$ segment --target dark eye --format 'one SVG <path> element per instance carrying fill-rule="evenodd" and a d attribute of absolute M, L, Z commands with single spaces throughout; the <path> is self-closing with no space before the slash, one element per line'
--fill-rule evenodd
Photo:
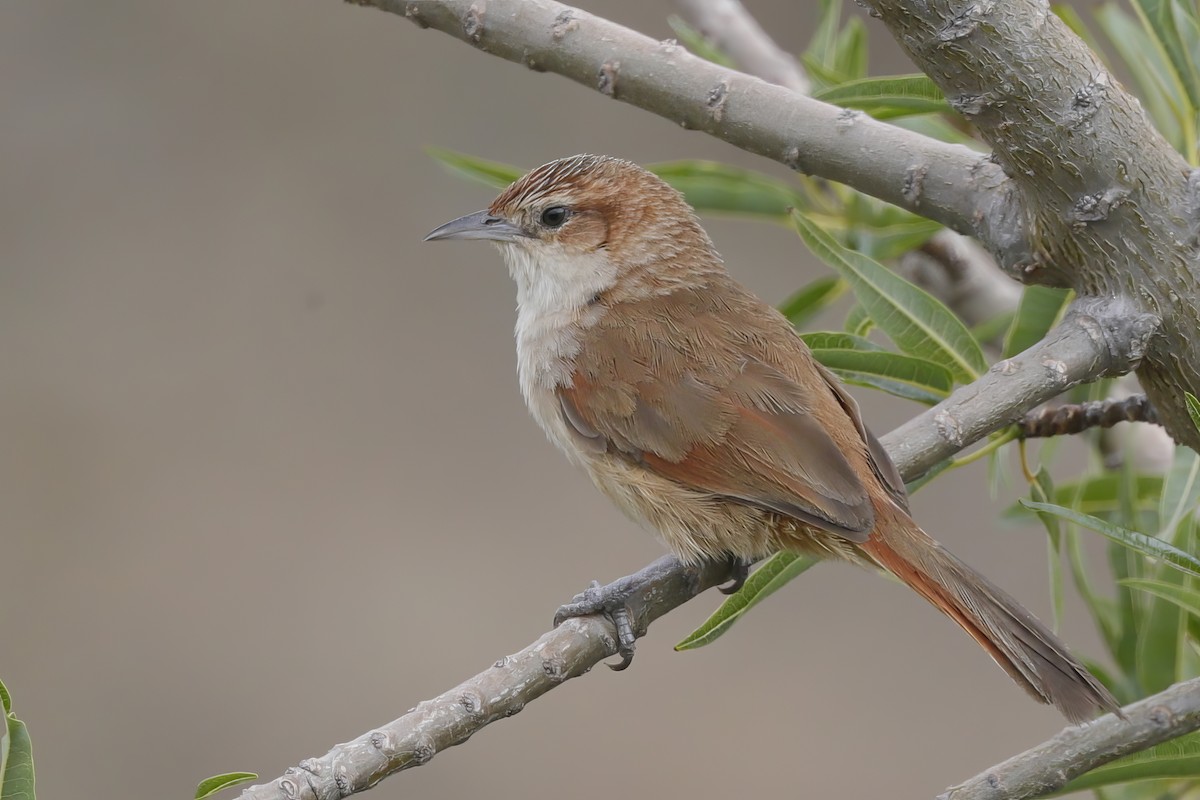
<path fill-rule="evenodd" d="M 569 215 L 569 209 L 564 206 L 552 206 L 545 209 L 542 213 L 540 219 L 541 224 L 548 228 L 558 228 L 565 222 Z"/>

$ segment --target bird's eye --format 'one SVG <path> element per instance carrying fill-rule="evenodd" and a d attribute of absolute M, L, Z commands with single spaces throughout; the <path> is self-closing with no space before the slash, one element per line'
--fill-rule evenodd
<path fill-rule="evenodd" d="M 569 215 L 569 210 L 564 206 L 552 206 L 545 209 L 542 213 L 540 219 L 541 224 L 548 228 L 558 228 L 565 222 Z"/>

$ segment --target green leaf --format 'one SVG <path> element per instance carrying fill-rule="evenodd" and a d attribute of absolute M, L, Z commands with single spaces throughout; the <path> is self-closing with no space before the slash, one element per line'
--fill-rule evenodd
<path fill-rule="evenodd" d="M 840 27 L 841 0 L 821 0 L 821 12 L 811 40 L 802 57 L 809 71 L 817 78 L 822 70 L 836 73 L 836 60 L 838 45 L 838 35 Z"/>
<path fill-rule="evenodd" d="M 649 165 L 648 169 L 682 192 L 689 204 L 700 211 L 768 216 L 782 219 L 786 217 L 790 209 L 803 205 L 803 199 L 790 185 L 757 172 L 733 167 L 716 162 L 697 160 L 686 160 Z"/>
<path fill-rule="evenodd" d="M 1177 681 L 1177 663 L 1182 648 L 1186 647 L 1184 620 L 1178 607 L 1174 604 L 1149 593 L 1139 598 L 1139 621 L 1137 627 L 1137 646 L 1136 673 L 1141 694 L 1153 694 L 1164 690 Z M 1150 580 L 1151 584 L 1180 588 L 1184 575 L 1178 571 L 1164 568 L 1158 571 L 1164 580 Z M 1140 579 L 1124 579 L 1120 583 L 1128 587 L 1130 581 Z"/>
<path fill-rule="evenodd" d="M 1169 602 L 1186 612 L 1200 618 L 1200 591 L 1193 587 L 1179 585 L 1159 580 L 1130 578 L 1119 581 L 1120 584 L 1134 589 L 1146 592 Z"/>
<path fill-rule="evenodd" d="M 1094 769 L 1076 778 L 1054 793 L 1055 796 L 1132 782 L 1170 778 L 1194 778 L 1200 774 L 1200 733 L 1191 733 L 1115 760 Z"/>
<path fill-rule="evenodd" d="M 453 172 L 479 183 L 496 188 L 508 186 L 524 174 L 524 170 L 510 165 L 486 160 L 447 149 L 436 147 L 428 147 L 426 151 L 430 156 Z"/>
<path fill-rule="evenodd" d="M 1010 358 L 1022 352 L 1042 340 L 1045 336 L 1060 320 L 1067 307 L 1072 293 L 1068 290 L 1031 285 L 1025 287 L 1015 316 L 1005 338 L 1003 349 L 1003 358 Z"/>
<path fill-rule="evenodd" d="M 11 709 L 12 703 L 11 698 L 5 686 L 0 681 L 0 701 L 3 705 L 3 726 L 0 730 L 0 800 L 32 800 L 35 796 L 35 779 L 31 741 L 26 724 L 17 718 Z"/>
<path fill-rule="evenodd" d="M 1197 62 L 1200 58 L 1200 23 L 1197 19 L 1195 7 L 1178 0 L 1133 0 L 1132 5 L 1143 22 L 1153 34 L 1168 58 L 1193 110 L 1200 106 L 1200 72 L 1197 67 Z"/>
<path fill-rule="evenodd" d="M 794 211 L 792 217 L 803 240 L 815 254 L 838 272 L 851 286 L 859 302 L 874 321 L 904 353 L 931 361 L 949 369 L 955 378 L 965 381 L 974 380 L 987 368 L 980 346 L 963 323 L 935 298 L 866 256 L 845 248 L 803 214 Z"/>
<path fill-rule="evenodd" d="M 867 312 L 861 302 L 857 302 L 848 310 L 844 323 L 844 327 L 847 332 L 858 337 L 865 337 L 875 327 L 874 321 Z"/>
<path fill-rule="evenodd" d="M 1021 498 L 1020 503 L 1031 510 L 1047 512 L 1094 531 L 1131 550 L 1159 560 L 1176 568 L 1193 575 L 1200 576 L 1200 560 L 1182 550 L 1154 537 L 1128 529 L 1105 520 L 1053 504 L 1032 502 Z"/>
<path fill-rule="evenodd" d="M 771 594 L 818 562 L 819 559 L 787 552 L 779 552 L 767 560 L 749 576 L 741 589 L 728 597 L 709 619 L 674 647 L 678 651 L 700 648 L 714 641 L 726 632 L 744 614 Z"/>
<path fill-rule="evenodd" d="M 851 231 L 851 238 L 856 249 L 877 260 L 888 260 L 899 257 L 908 252 L 921 246 L 942 229 L 940 224 L 912 214 L 910 219 L 884 225 L 862 224 Z"/>
<path fill-rule="evenodd" d="M 669 15 L 667 21 L 677 37 L 690 52 L 704 59 L 725 67 L 734 67 L 733 62 L 706 37 L 677 15 Z"/>
<path fill-rule="evenodd" d="M 864 78 L 868 72 L 868 55 L 867 32 L 860 18 L 851 16 L 838 35 L 835 44 L 834 71 L 851 79 Z"/>
<path fill-rule="evenodd" d="M 884 119 L 920 114 L 948 112 L 949 108 L 940 89 L 924 74 L 863 78 L 847 82 L 814 92 L 813 98 L 844 107 L 864 110 L 874 117 Z"/>
<path fill-rule="evenodd" d="M 1185 92 L 1159 41 L 1145 28 L 1115 3 L 1109 3 L 1095 10 L 1095 18 L 1133 77 L 1138 89 L 1139 98 L 1159 130 L 1177 150 L 1184 151 L 1183 119 L 1186 102 Z"/>
<path fill-rule="evenodd" d="M 1079 481 L 1057 485 L 1052 502 L 1091 515 L 1113 514 L 1120 509 L 1119 493 L 1122 476 L 1112 471 L 1083 478 Z M 1136 475 L 1132 500 L 1136 509 L 1156 509 L 1162 493 L 1163 481 L 1162 476 L 1146 475 Z M 1006 519 L 1019 519 L 1028 515 L 1028 511 L 1017 503 L 1003 511 L 1002 517 Z"/>
<path fill-rule="evenodd" d="M 1167 542 L 1175 543 L 1180 524 L 1186 515 L 1195 510 L 1197 502 L 1200 497 L 1200 457 L 1189 448 L 1180 446 L 1175 448 L 1172 466 L 1165 477 L 1159 511 L 1160 529 L 1157 536 Z"/>
<path fill-rule="evenodd" d="M 202 800 L 218 792 L 228 788 L 255 780 L 259 777 L 256 773 L 246 772 L 231 772 L 207 778 L 198 784 L 195 794 L 195 800 Z"/>
<path fill-rule="evenodd" d="M 946 368 L 927 360 L 882 350 L 813 349 L 813 356 L 845 381 L 882 390 L 898 396 L 933 405 L 945 398 L 953 387 L 953 378 Z"/>
<path fill-rule="evenodd" d="M 811 350 L 850 350 L 879 351 L 885 348 L 867 339 L 847 333 L 819 331 L 800 334 L 800 338 L 804 341 Z"/>
<path fill-rule="evenodd" d="M 826 276 L 817 279 L 804 286 L 790 297 L 780 306 L 780 310 L 796 328 L 800 328 L 813 317 L 848 290 L 848 284 L 836 276 Z"/>
<path fill-rule="evenodd" d="M 1048 559 L 1052 606 L 1052 629 L 1058 631 L 1061 622 L 1063 600 L 1061 558 L 1062 533 L 1058 518 L 1053 515 L 1038 511 L 1037 515 L 1047 530 Z M 1046 467 L 1040 464 L 1030 489 L 1032 499 L 1036 502 L 1046 502 L 1055 495 L 1053 481 Z"/>
<path fill-rule="evenodd" d="M 1185 392 L 1185 399 L 1188 411 L 1192 421 L 1198 430 L 1200 430 L 1200 400 L 1195 396 L 1189 392 Z"/>

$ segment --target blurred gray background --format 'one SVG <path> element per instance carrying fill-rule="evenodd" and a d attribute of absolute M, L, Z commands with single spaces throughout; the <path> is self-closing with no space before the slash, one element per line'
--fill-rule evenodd
<path fill-rule="evenodd" d="M 187 797 L 208 774 L 246 768 L 268 777 L 402 713 L 536 639 L 555 609 L 593 578 L 612 580 L 652 560 L 661 550 L 569 468 L 527 416 L 516 385 L 512 339 L 514 291 L 491 247 L 420 242 L 433 226 L 487 204 L 493 192 L 451 177 L 423 153 L 433 143 L 528 167 L 581 150 L 646 161 L 717 158 L 784 176 L 784 169 L 550 75 L 538 75 L 386 14 L 326 0 L 102 3 L 4 0 L 0 17 L 0 670 L 33 734 L 41 797 Z M 730 797 L 782 791 L 860 796 L 927 796 L 1057 731 L 1060 718 L 1030 701 L 958 629 L 900 586 L 842 565 L 824 565 L 782 591 L 713 647 L 681 655 L 670 648 L 720 603 L 712 592 L 657 623 L 628 673 L 600 671 L 565 686 L 422 768 L 384 782 L 372 797 Z M 1000 525 L 981 463 L 942 478 L 915 498 L 915 515 L 932 532 L 1043 615 L 1047 613 L 1043 535 Z M 823 272 L 789 230 L 750 221 L 705 219 L 735 274 L 773 302 Z M 748 3 L 785 46 L 798 50 L 809 37 L 811 13 L 785 1 Z M 584 7 L 664 39 L 669 3 L 623 0 Z M 875 429 L 884 433 L 918 408 L 857 389 Z M 910 71 L 881 27 L 871 23 L 875 71 Z M 1064 634 L 1080 650 L 1095 652 L 1094 632 L 1075 614 Z"/>

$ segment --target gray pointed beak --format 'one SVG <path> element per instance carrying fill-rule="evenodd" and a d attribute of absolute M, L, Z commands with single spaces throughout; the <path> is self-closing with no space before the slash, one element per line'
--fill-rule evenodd
<path fill-rule="evenodd" d="M 486 240 L 500 242 L 512 242 L 525 237 L 525 233 L 516 225 L 504 218 L 492 215 L 484 210 L 455 219 L 435 229 L 425 237 L 424 241 L 455 239 L 460 240 Z"/>

